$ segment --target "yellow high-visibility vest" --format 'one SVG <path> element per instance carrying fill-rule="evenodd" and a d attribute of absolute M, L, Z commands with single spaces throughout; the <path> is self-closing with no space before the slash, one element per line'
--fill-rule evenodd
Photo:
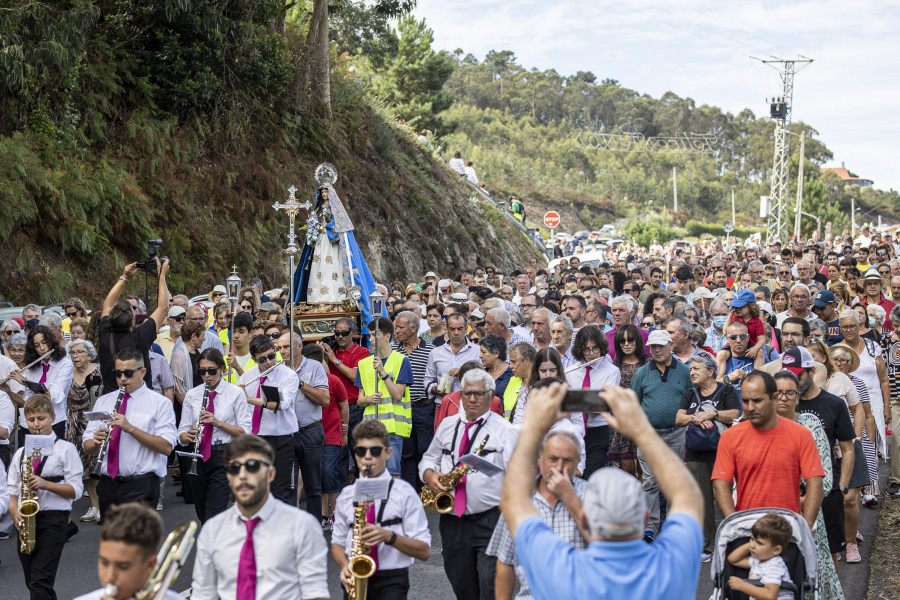
<path fill-rule="evenodd" d="M 504 392 L 503 399 L 504 418 L 510 421 L 513 408 L 515 407 L 518 399 L 519 391 L 523 384 L 523 379 L 514 376 L 510 379 Z"/>
<path fill-rule="evenodd" d="M 386 426 L 387 432 L 404 437 L 409 437 L 412 429 L 412 419 L 410 393 L 410 387 L 407 383 L 402 401 L 366 406 L 363 416 L 363 420 L 376 419 Z M 369 397 L 375 393 L 378 376 L 373 366 L 374 357 L 370 356 L 358 362 L 358 371 L 364 394 Z M 393 375 L 395 384 L 400 372 L 405 355 L 393 350 L 384 363 L 384 369 Z M 385 396 L 389 397 L 389 393 L 384 382 L 378 386 L 378 390 Z"/>

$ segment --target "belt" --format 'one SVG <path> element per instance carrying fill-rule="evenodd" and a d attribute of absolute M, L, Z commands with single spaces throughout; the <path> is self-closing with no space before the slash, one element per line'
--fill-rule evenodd
<path fill-rule="evenodd" d="M 313 429 L 317 427 L 322 426 L 322 421 L 316 421 L 312 423 L 302 427 L 300 427 L 299 431 L 307 431 Z"/>
<path fill-rule="evenodd" d="M 260 435 L 260 437 L 268 441 L 275 442 L 292 439 L 294 434 L 290 433 L 291 434 L 275 435 Z"/>
<path fill-rule="evenodd" d="M 420 399 L 411 401 L 411 406 L 423 406 L 432 403 L 432 399 L 426 398 L 422 399 Z"/>
<path fill-rule="evenodd" d="M 654 428 L 657 433 L 661 435 L 671 433 L 684 428 L 682 427 L 674 426 L 676 427 L 664 428 Z"/>
<path fill-rule="evenodd" d="M 138 481 L 153 478 L 158 478 L 157 474 L 150 472 L 152 473 L 147 473 L 128 476 L 118 476 L 114 478 L 107 475 L 102 475 L 100 479 L 104 479 L 111 480 L 117 482 L 125 482 Z"/>

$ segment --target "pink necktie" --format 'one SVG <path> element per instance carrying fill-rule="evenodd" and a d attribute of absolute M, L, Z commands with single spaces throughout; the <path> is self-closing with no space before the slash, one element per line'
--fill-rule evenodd
<path fill-rule="evenodd" d="M 42 458 L 33 464 L 33 472 L 34 474 L 38 474 L 38 472 L 40 469 L 41 464 L 43 460 L 43 456 Z"/>
<path fill-rule="evenodd" d="M 204 462 L 208 461 L 211 455 L 212 434 L 213 426 L 211 422 L 203 423 L 202 437 L 200 445 L 200 453 Z M 214 414 L 214 399 L 217 393 L 213 391 L 209 395 L 207 407 L 207 412 Z"/>
<path fill-rule="evenodd" d="M 590 374 L 593 366 L 586 366 L 586 372 L 582 384 L 582 389 L 589 389 L 591 385 L 591 381 Z"/>
<path fill-rule="evenodd" d="M 466 505 L 466 483 L 467 475 L 463 475 L 458 484 L 455 491 L 454 502 L 455 511 L 458 516 L 462 517 L 465 511 Z M 469 444 L 469 429 L 474 425 L 483 423 L 483 418 L 471 423 L 464 423 L 465 430 L 459 447 L 458 454 L 460 458 L 465 454 Z"/>
<path fill-rule="evenodd" d="M 258 434 L 260 427 L 262 412 L 263 409 L 262 406 L 256 406 L 253 413 L 251 433 L 254 435 Z M 261 398 L 261 389 L 267 377 L 263 377 L 260 380 L 259 387 L 256 398 Z"/>
<path fill-rule="evenodd" d="M 375 523 L 375 515 L 374 502 L 369 507 L 367 511 L 366 518 L 366 523 Z M 377 546 L 371 546 L 369 556 L 373 559 L 375 563 L 376 569 L 378 568 L 378 553 Z"/>
<path fill-rule="evenodd" d="M 110 440 L 108 448 L 107 461 L 107 470 L 110 477 L 114 478 L 118 476 L 119 472 L 119 449 L 121 434 L 121 428 L 114 426 L 110 432 Z M 119 414 L 126 414 L 127 404 L 130 394 L 125 394 L 121 405 L 120 406 Z"/>
<path fill-rule="evenodd" d="M 38 383 L 42 385 L 46 383 L 47 374 L 49 370 L 50 366 L 49 362 L 46 364 L 42 365 L 43 371 L 42 375 Z"/>
<path fill-rule="evenodd" d="M 259 517 L 246 521 L 247 535 L 241 550 L 238 568 L 236 595 L 236 600 L 255 600 L 257 574 L 253 536 L 253 531 L 260 521 Z"/>

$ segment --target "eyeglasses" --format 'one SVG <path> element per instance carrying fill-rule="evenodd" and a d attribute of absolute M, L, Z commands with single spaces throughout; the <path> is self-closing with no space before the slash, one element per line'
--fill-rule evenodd
<path fill-rule="evenodd" d="M 185 316 L 183 315 L 177 315 L 179 316 L 170 317 L 173 321 L 180 322 L 184 322 L 185 320 Z"/>
<path fill-rule="evenodd" d="M 487 391 L 468 390 L 470 391 L 465 391 L 461 392 L 461 396 L 467 398 L 471 398 L 482 397 L 488 393 Z"/>
<path fill-rule="evenodd" d="M 384 446 L 361 446 L 357 445 L 354 450 L 355 457 L 361 458 L 365 457 L 367 453 L 370 452 L 373 458 L 377 458 L 381 456 L 384 449 Z"/>
<path fill-rule="evenodd" d="M 816 343 L 822 341 L 822 336 L 812 335 L 810 337 L 810 343 Z"/>
<path fill-rule="evenodd" d="M 4 335 L 8 337 L 12 335 L 12 334 L 16 332 L 13 330 L 5 330 L 3 333 Z"/>
<path fill-rule="evenodd" d="M 836 365 L 841 365 L 848 364 L 851 360 L 847 358 L 840 358 L 834 357 L 833 359 L 832 357 L 832 362 Z"/>
<path fill-rule="evenodd" d="M 205 317 L 193 317 L 186 320 L 188 320 L 201 323 L 205 321 Z M 231 317 L 229 314 L 228 316 L 229 320 Z"/>
<path fill-rule="evenodd" d="M 276 353 L 272 353 L 265 356 L 258 357 L 256 360 L 258 364 L 266 363 L 267 362 L 276 360 L 277 356 L 277 354 Z"/>
<path fill-rule="evenodd" d="M 521 305 L 520 303 L 520 308 L 537 308 L 537 304 L 530 304 L 522 303 Z"/>
<path fill-rule="evenodd" d="M 335 330 L 334 331 L 334 335 L 337 337 L 345 337 L 351 335 L 351 333 L 349 330 L 345 331 Z"/>
<path fill-rule="evenodd" d="M 251 311 L 252 309 L 252 305 L 247 305 L 241 304 L 241 309 L 246 312 L 247 311 Z"/>
<path fill-rule="evenodd" d="M 642 322 L 642 324 L 645 328 L 654 327 L 655 327 L 655 322 L 651 321 L 646 321 Z"/>
<path fill-rule="evenodd" d="M 70 312 L 67 310 L 65 314 L 71 319 L 77 318 L 79 311 L 75 310 Z"/>
<path fill-rule="evenodd" d="M 731 341 L 743 340 L 747 339 L 750 336 L 747 334 L 734 334 L 732 335 L 727 335 L 728 339 L 733 340 Z"/>
<path fill-rule="evenodd" d="M 269 334 L 268 334 L 270 338 L 274 340 L 278 340 L 281 336 L 282 335 L 281 333 L 276 331 L 276 332 Z"/>
<path fill-rule="evenodd" d="M 219 368 L 199 368 L 198 370 L 198 374 L 202 376 L 202 375 L 206 375 L 213 376 L 219 372 Z"/>
<path fill-rule="evenodd" d="M 799 392 L 794 390 L 786 391 L 779 390 L 774 393 L 774 396 L 779 396 L 784 397 L 789 399 L 793 399 L 798 398 Z"/>
<path fill-rule="evenodd" d="M 87 354 L 87 352 L 83 350 L 79 351 L 72 351 L 70 352 L 70 356 L 74 357 L 78 356 L 82 356 Z"/>
<path fill-rule="evenodd" d="M 118 379 L 123 377 L 130 378 L 141 369 L 133 369 L 119 370 L 117 369 L 113 371 L 114 378 Z"/>
<path fill-rule="evenodd" d="M 248 473 L 257 473 L 263 465 L 272 466 L 269 462 L 256 459 L 249 459 L 243 462 L 233 461 L 225 465 L 225 469 L 227 474 L 234 476 L 238 475 L 240 472 L 242 467 L 245 468 Z"/>
<path fill-rule="evenodd" d="M 594 346 L 590 347 L 585 347 L 583 351 L 585 355 L 592 354 L 590 355 L 596 354 L 600 354 L 602 350 L 599 346 Z"/>
<path fill-rule="evenodd" d="M 889 256 L 885 253 L 876 253 L 876 256 L 881 257 L 886 257 Z"/>

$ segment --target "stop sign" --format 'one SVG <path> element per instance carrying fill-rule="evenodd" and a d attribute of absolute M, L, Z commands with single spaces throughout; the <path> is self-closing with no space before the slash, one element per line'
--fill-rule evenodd
<path fill-rule="evenodd" d="M 549 228 L 554 228 L 559 226 L 560 220 L 560 216 L 557 212 L 553 211 L 548 211 L 544 216 L 543 221 L 545 225 Z"/>

